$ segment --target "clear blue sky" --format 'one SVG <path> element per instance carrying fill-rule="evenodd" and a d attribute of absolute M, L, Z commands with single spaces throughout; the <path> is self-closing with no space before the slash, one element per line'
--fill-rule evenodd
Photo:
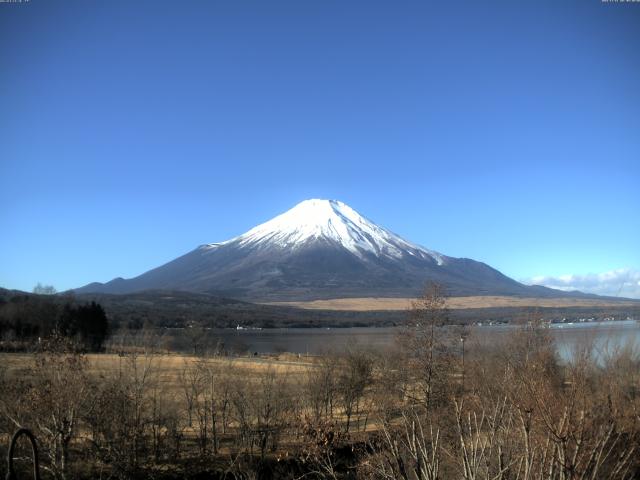
<path fill-rule="evenodd" d="M 559 1 L 287 1 L 31 0 L 26 3 L 0 3 L 0 286 L 29 290 L 39 281 L 64 289 L 119 276 L 132 277 L 203 244 L 235 236 L 308 198 L 336 198 L 408 239 L 449 255 L 479 259 L 515 278 L 597 273 L 618 269 L 640 271 L 640 4 L 603 3 L 599 0 Z"/>

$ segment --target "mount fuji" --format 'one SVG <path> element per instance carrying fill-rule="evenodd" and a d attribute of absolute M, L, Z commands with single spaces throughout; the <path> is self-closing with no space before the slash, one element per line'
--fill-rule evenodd
<path fill-rule="evenodd" d="M 304 201 L 282 214 L 230 240 L 202 245 L 181 257 L 131 279 L 118 278 L 106 283 L 92 283 L 75 291 L 79 293 L 131 293 L 146 290 L 177 290 L 221 295 L 254 301 L 284 301 L 360 297 L 412 297 L 419 293 L 427 281 L 434 281 L 444 285 L 449 294 L 455 296 L 492 295 L 551 297 L 567 297 L 568 293 L 537 286 L 525 286 L 483 263 L 469 259 L 450 257 L 410 242 L 365 218 L 349 206 L 339 201 L 314 199 Z"/>

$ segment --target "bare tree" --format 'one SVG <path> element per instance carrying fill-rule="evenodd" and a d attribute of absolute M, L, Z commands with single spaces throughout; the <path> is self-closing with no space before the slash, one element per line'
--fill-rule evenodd
<path fill-rule="evenodd" d="M 337 389 L 343 412 L 346 418 L 345 431 L 348 432 L 350 428 L 352 417 L 360 413 L 360 405 L 366 389 L 372 381 L 373 362 L 370 356 L 366 352 L 354 349 L 350 349 L 344 358 L 344 361 L 337 374 Z"/>
<path fill-rule="evenodd" d="M 91 402 L 88 396 L 87 362 L 84 356 L 73 349 L 72 345 L 63 339 L 55 337 L 41 345 L 42 350 L 36 354 L 34 364 L 29 373 L 30 384 L 24 393 L 24 400 L 29 406 L 27 420 L 37 427 L 37 436 L 45 446 L 44 450 L 49 460 L 49 465 L 45 467 L 57 478 L 67 479 L 69 474 L 70 445 L 79 432 L 80 419 L 85 410 L 91 408 Z"/>
<path fill-rule="evenodd" d="M 179 383 L 184 396 L 188 420 L 188 426 L 192 428 L 195 406 L 198 396 L 200 393 L 200 373 L 191 360 L 185 358 L 183 367 L 179 373 Z"/>
<path fill-rule="evenodd" d="M 250 398 L 255 417 L 255 423 L 254 430 L 258 437 L 261 457 L 263 460 L 267 449 L 276 450 L 281 435 L 288 426 L 290 419 L 290 414 L 293 409 L 293 402 L 291 398 L 287 372 L 281 372 L 277 374 L 275 370 L 270 368 L 261 373 L 257 387 L 257 393 Z"/>
<path fill-rule="evenodd" d="M 451 345 L 441 327 L 447 324 L 449 316 L 443 287 L 435 283 L 429 283 L 425 288 L 422 296 L 412 302 L 407 326 L 400 340 L 400 345 L 406 350 L 409 370 L 413 375 L 413 389 L 408 393 L 413 399 L 422 403 L 428 410 L 436 403 L 446 401 L 446 393 L 450 388 L 453 368 Z"/>
<path fill-rule="evenodd" d="M 425 425 L 425 419 L 420 417 L 416 409 L 410 408 L 403 412 L 399 422 L 395 425 L 387 422 L 382 423 L 380 437 L 370 442 L 369 452 L 366 456 L 361 468 L 367 477 L 383 480 L 436 480 L 441 478 L 441 462 L 442 450 L 439 430 L 430 424 Z"/>
<path fill-rule="evenodd" d="M 317 363 L 306 372 L 305 378 L 304 391 L 311 410 L 314 421 L 319 421 L 323 418 L 332 417 L 337 387 L 337 378 L 338 364 L 336 355 L 324 355 L 318 359 Z"/>
<path fill-rule="evenodd" d="M 39 282 L 38 282 L 36 286 L 33 289 L 33 293 L 43 295 L 53 295 L 57 293 L 57 291 L 54 286 L 50 285 L 44 285 Z"/>
<path fill-rule="evenodd" d="M 99 380 L 95 388 L 94 413 L 84 418 L 89 431 L 94 454 L 104 465 L 108 465 L 113 475 L 119 478 L 130 478 L 143 467 L 153 446 L 149 446 L 149 437 L 154 442 L 154 424 L 162 416 L 160 400 L 154 397 L 159 394 L 157 372 L 155 368 L 155 357 L 152 353 L 140 354 L 134 352 L 119 356 L 116 368 Z M 159 440 L 160 431 L 156 431 L 157 435 L 155 441 Z"/>

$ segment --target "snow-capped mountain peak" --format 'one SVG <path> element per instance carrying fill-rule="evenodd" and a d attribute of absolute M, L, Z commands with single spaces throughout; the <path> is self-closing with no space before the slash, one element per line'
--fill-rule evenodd
<path fill-rule="evenodd" d="M 428 256 L 434 259 L 440 266 L 443 262 L 443 255 L 406 241 L 400 237 L 368 220 L 346 204 L 336 200 L 311 199 L 303 201 L 284 213 L 268 221 L 253 228 L 244 234 L 220 244 L 209 244 L 205 248 L 215 248 L 221 245 L 234 243 L 244 247 L 260 248 L 273 246 L 294 250 L 314 240 L 324 240 L 341 246 L 361 258 L 367 254 L 397 258 L 407 255 L 423 257 Z"/>
<path fill-rule="evenodd" d="M 433 281 L 444 285 L 450 295 L 480 295 L 559 296 L 567 293 L 525 286 L 509 278 L 487 265 L 470 259 L 445 256 L 407 241 L 364 217 L 344 203 L 338 201 L 313 199 L 302 202 L 286 212 L 230 240 L 220 243 L 202 245 L 183 255 L 131 279 L 117 279 L 104 284 L 94 283 L 78 290 L 87 293 L 127 293 L 148 290 L 176 290 L 219 295 L 253 301 L 284 301 L 370 297 L 414 297 L 427 282 Z"/>

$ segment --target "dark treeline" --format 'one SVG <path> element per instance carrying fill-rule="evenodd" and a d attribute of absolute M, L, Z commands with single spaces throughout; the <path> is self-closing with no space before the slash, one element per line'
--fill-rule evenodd
<path fill-rule="evenodd" d="M 120 326 L 130 329 L 139 329 L 145 326 L 156 327 L 182 328 L 194 324 L 209 328 L 234 328 L 239 325 L 267 328 L 296 327 L 329 327 L 390 326 L 400 324 L 406 316 L 406 312 L 374 312 L 307 310 L 293 307 L 252 303 L 213 295 L 174 291 L 169 292 L 157 291 L 147 291 L 131 294 L 114 295 L 100 294 L 84 294 L 77 297 L 87 301 L 97 301 L 107 309 L 109 318 Z"/>
<path fill-rule="evenodd" d="M 389 311 L 357 311 L 307 310 L 299 308 L 251 303 L 210 295 L 185 292 L 166 292 L 150 291 L 123 295 L 78 295 L 78 299 L 85 301 L 95 301 L 103 305 L 111 321 L 122 327 L 133 329 L 141 328 L 145 325 L 156 327 L 183 327 L 194 324 L 210 328 L 234 328 L 239 325 L 267 328 L 294 327 L 329 327 L 402 326 L 406 320 L 407 310 Z M 636 305 L 577 307 L 536 307 L 536 314 L 547 320 L 557 320 L 565 318 L 569 321 L 592 317 L 598 319 L 610 318 L 623 319 L 628 316 L 640 319 L 640 302 Z M 513 319 L 529 313 L 532 308 L 512 307 L 452 309 L 448 313 L 450 323 L 463 324 L 492 321 L 507 323 Z"/>
<path fill-rule="evenodd" d="M 346 311 L 312 310 L 281 306 L 256 304 L 212 295 L 181 292 L 148 291 L 133 294 L 113 295 L 103 294 L 99 295 L 85 294 L 70 297 L 66 295 L 35 295 L 0 289 L 0 309 L 8 303 L 21 302 L 30 306 L 22 310 L 26 316 L 29 312 L 37 316 L 41 310 L 38 298 L 59 304 L 71 301 L 79 304 L 96 302 L 105 309 L 111 331 L 121 328 L 135 331 L 145 327 L 166 328 L 182 328 L 195 325 L 207 328 L 234 328 L 238 325 L 266 328 L 291 327 L 330 327 L 401 326 L 406 320 L 406 311 Z M 569 321 L 592 317 L 597 319 L 612 318 L 640 317 L 640 303 L 636 306 L 627 305 L 603 307 L 550 307 L 536 308 L 536 315 L 547 320 L 556 320 L 565 318 Z M 453 309 L 448 314 L 450 323 L 463 324 L 492 321 L 507 323 L 531 310 L 517 307 Z M 39 323 L 31 320 L 25 317 L 27 323 Z"/>
<path fill-rule="evenodd" d="M 73 339 L 79 347 L 91 351 L 100 351 L 109 333 L 109 324 L 106 313 L 101 305 L 93 301 L 85 303 L 79 302 L 71 296 L 64 296 L 19 294 L 0 298 L 0 350 L 17 350 L 26 349 L 52 336 L 59 336 Z"/>

